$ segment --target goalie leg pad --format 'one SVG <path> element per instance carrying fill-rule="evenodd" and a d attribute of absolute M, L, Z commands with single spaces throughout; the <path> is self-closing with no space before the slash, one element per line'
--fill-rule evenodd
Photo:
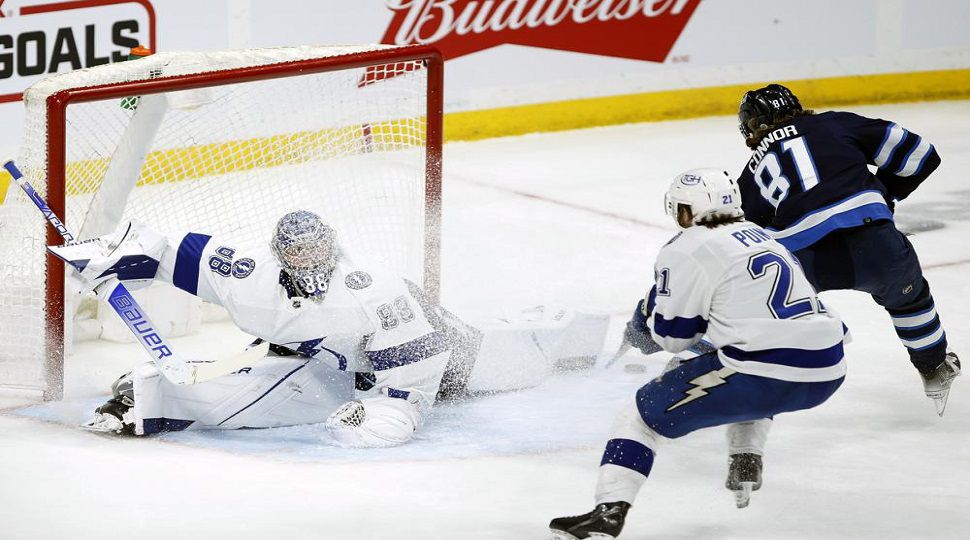
<path fill-rule="evenodd" d="M 544 306 L 541 306 L 477 325 L 485 335 L 476 361 L 468 381 L 468 391 L 473 392 L 493 392 L 523 389 L 538 385 L 553 372 L 574 366 L 591 367 L 602 350 L 609 321 L 609 317 Z"/>
<path fill-rule="evenodd" d="M 192 385 L 177 385 L 165 379 L 153 364 L 147 362 L 134 370 L 135 414 L 136 433 L 140 435 L 166 431 L 205 429 L 266 428 L 320 423 L 354 395 L 353 374 L 334 369 L 321 362 L 299 357 L 266 356 L 233 372 Z"/>

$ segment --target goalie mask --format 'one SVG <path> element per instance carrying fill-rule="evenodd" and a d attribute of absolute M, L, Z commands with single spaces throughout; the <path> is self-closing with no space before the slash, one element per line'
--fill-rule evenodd
<path fill-rule="evenodd" d="M 301 293 L 308 297 L 321 298 L 326 293 L 340 253 L 336 240 L 336 232 L 312 212 L 301 210 L 285 214 L 277 224 L 271 244 L 273 251 L 284 270 Z"/>
<path fill-rule="evenodd" d="M 725 171 L 713 168 L 703 168 L 688 171 L 677 176 L 665 195 L 665 205 L 666 213 L 678 221 L 678 206 L 685 205 L 690 209 L 694 224 L 717 217 L 737 218 L 744 215 L 741 205 L 741 196 L 736 181 Z"/>

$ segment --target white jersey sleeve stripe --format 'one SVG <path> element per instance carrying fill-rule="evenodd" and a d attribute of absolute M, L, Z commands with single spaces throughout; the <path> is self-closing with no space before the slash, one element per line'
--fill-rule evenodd
<path fill-rule="evenodd" d="M 917 144 L 906 157 L 902 166 L 896 174 L 903 177 L 910 177 L 921 169 L 927 155 L 929 155 L 932 145 L 919 137 Z"/>
<path fill-rule="evenodd" d="M 890 162 L 895 151 L 903 140 L 907 131 L 894 123 L 887 128 L 886 135 L 872 162 L 878 167 L 881 168 Z"/>
<path fill-rule="evenodd" d="M 774 238 L 791 251 L 797 251 L 817 241 L 834 230 L 857 225 L 863 223 L 865 219 L 893 219 L 893 215 L 886 204 L 884 197 L 879 191 L 871 190 L 861 192 L 841 201 L 808 214 L 784 230 L 766 229 Z"/>

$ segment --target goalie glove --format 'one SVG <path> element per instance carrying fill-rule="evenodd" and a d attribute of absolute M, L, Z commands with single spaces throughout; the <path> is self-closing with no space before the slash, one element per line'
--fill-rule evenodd
<path fill-rule="evenodd" d="M 137 222 L 132 221 L 121 226 L 113 233 L 86 241 L 58 246 L 48 246 L 49 251 L 72 267 L 75 271 L 74 276 L 75 292 L 83 293 L 105 289 L 120 281 L 131 290 L 144 287 L 151 283 L 157 273 L 159 261 L 167 246 L 167 239 Z"/>
<path fill-rule="evenodd" d="M 385 397 L 374 397 L 350 401 L 343 405 L 326 420 L 325 425 L 332 436 L 341 446 L 356 447 L 386 447 L 400 445 L 412 439 L 418 420 L 418 412 L 412 404 L 404 399 Z"/>

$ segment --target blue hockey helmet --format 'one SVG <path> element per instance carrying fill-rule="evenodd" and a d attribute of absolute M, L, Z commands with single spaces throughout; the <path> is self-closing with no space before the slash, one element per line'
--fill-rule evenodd
<path fill-rule="evenodd" d="M 738 112 L 739 128 L 742 134 L 746 139 L 750 139 L 759 129 L 765 129 L 792 117 L 797 113 L 803 110 L 798 98 L 785 86 L 778 84 L 771 84 L 762 88 L 746 92 L 741 101 Z"/>

